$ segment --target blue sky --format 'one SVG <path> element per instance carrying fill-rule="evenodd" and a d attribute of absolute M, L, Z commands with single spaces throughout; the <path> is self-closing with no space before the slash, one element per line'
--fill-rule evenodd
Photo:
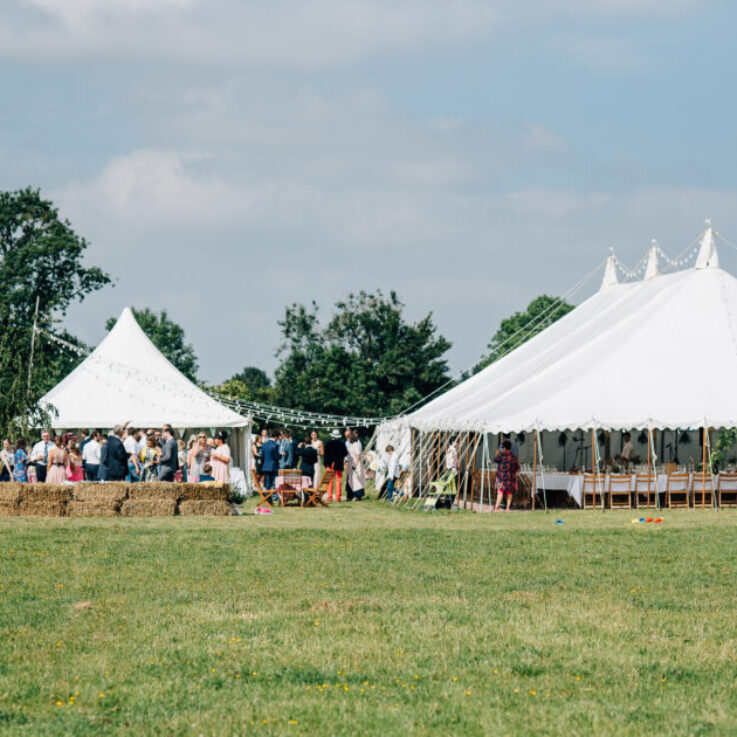
<path fill-rule="evenodd" d="M 673 256 L 700 232 L 705 216 L 737 243 L 736 54 L 731 35 L 737 24 L 737 5 L 718 0 L 534 0 L 512 4 L 499 1 L 275 0 L 267 4 L 233 0 L 6 0 L 0 9 L 0 188 L 40 187 L 90 242 L 89 259 L 116 276 L 116 284 L 69 313 L 68 326 L 92 344 L 102 338 L 104 320 L 127 304 L 168 309 L 194 342 L 206 380 L 221 380 L 248 364 L 273 370 L 279 337 L 276 323 L 288 302 L 318 300 L 327 316 L 332 302 L 354 289 L 397 289 L 413 319 L 432 309 L 440 329 L 454 344 L 449 360 L 459 370 L 477 359 L 502 318 L 543 292 L 561 294 L 604 260 L 609 246 L 632 265 L 644 254 L 652 236 Z M 722 263 L 735 272 L 737 255 L 722 246 Z"/>

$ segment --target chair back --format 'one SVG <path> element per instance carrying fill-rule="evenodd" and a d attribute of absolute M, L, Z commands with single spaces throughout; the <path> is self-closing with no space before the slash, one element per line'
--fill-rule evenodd
<path fill-rule="evenodd" d="M 262 488 L 258 478 L 258 476 L 255 470 L 251 469 L 252 484 L 253 483 L 255 489 L 260 492 L 264 491 Z"/>
<path fill-rule="evenodd" d="M 689 473 L 672 473 L 667 475 L 667 490 L 670 492 L 689 492 L 690 478 Z"/>
<path fill-rule="evenodd" d="M 326 469 L 324 472 L 322 477 L 318 486 L 318 491 L 327 492 L 335 474 L 335 470 L 331 469 Z"/>
<path fill-rule="evenodd" d="M 626 493 L 631 491 L 632 480 L 630 474 L 611 474 L 609 477 L 609 489 L 610 493 Z"/>
<path fill-rule="evenodd" d="M 584 473 L 583 478 L 583 493 L 594 493 L 601 494 L 604 490 L 605 476 L 602 474 Z"/>
<path fill-rule="evenodd" d="M 695 472 L 693 475 L 692 486 L 692 490 L 699 493 L 706 492 L 711 492 L 713 488 L 713 480 L 711 474 L 707 472 L 705 475 L 700 472 Z"/>
<path fill-rule="evenodd" d="M 635 491 L 639 493 L 648 493 L 648 487 L 650 492 L 651 493 L 657 493 L 657 478 L 656 474 L 638 473 L 635 478 Z"/>
<path fill-rule="evenodd" d="M 720 473 L 718 477 L 718 489 L 721 491 L 737 491 L 737 473 Z"/>
<path fill-rule="evenodd" d="M 294 488 L 302 489 L 302 474 L 301 470 L 295 469 L 281 469 L 279 474 L 282 478 L 282 482 L 285 486 L 288 485 Z"/>

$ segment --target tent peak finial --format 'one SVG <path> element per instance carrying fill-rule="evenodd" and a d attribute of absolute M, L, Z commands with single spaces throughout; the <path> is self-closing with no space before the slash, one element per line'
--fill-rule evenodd
<path fill-rule="evenodd" d="M 717 252 L 712 229 L 710 219 L 707 219 L 707 227 L 703 234 L 700 247 L 695 264 L 695 269 L 715 268 L 719 268 L 718 252 Z"/>
<path fill-rule="evenodd" d="M 648 252 L 647 263 L 644 278 L 646 280 L 654 277 L 659 274 L 658 261 L 658 254 L 659 248 L 656 240 L 652 238 L 650 247 Z"/>
<path fill-rule="evenodd" d="M 606 262 L 605 270 L 600 289 L 600 291 L 607 289 L 618 284 L 618 280 L 616 267 L 617 261 L 613 248 L 609 247 L 610 255 L 607 257 Z"/>

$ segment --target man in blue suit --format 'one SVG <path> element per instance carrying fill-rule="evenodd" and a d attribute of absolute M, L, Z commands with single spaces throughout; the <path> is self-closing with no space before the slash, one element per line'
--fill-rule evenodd
<path fill-rule="evenodd" d="M 128 473 L 128 455 L 121 439 L 123 433 L 123 429 L 120 425 L 116 425 L 104 445 L 101 452 L 101 459 L 99 467 L 98 479 L 102 481 L 123 481 Z"/>
<path fill-rule="evenodd" d="M 280 435 L 279 429 L 271 429 L 271 438 L 262 444 L 262 465 L 261 472 L 264 477 L 264 488 L 267 490 L 273 490 L 275 485 L 275 479 L 278 473 L 281 458 L 279 445 L 277 441 Z"/>

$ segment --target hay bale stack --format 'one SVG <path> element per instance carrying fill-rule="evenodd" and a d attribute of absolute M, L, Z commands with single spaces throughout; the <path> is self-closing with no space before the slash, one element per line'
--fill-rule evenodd
<path fill-rule="evenodd" d="M 202 482 L 200 483 L 185 483 L 179 484 L 180 490 L 180 499 L 182 502 L 187 501 L 221 501 L 228 502 L 231 498 L 231 488 L 229 484 L 221 482 Z"/>
<path fill-rule="evenodd" d="M 69 503 L 67 508 L 68 516 L 73 517 L 109 517 L 118 516 L 120 508 L 120 500 L 100 499 L 93 501 L 78 501 L 74 500 Z"/>
<path fill-rule="evenodd" d="M 69 485 L 57 485 L 42 483 L 34 484 L 22 484 L 21 497 L 21 502 L 65 504 L 71 499 L 73 486 Z"/>
<path fill-rule="evenodd" d="M 179 511 L 182 516 L 229 516 L 231 513 L 231 506 L 226 500 L 183 500 L 179 506 Z"/>
<path fill-rule="evenodd" d="M 52 501 L 34 501 L 24 500 L 20 502 L 19 511 L 19 516 L 34 517 L 61 517 L 65 516 L 67 506 L 66 502 Z"/>
<path fill-rule="evenodd" d="M 124 502 L 121 508 L 121 515 L 128 517 L 156 517 L 173 516 L 176 511 L 177 504 L 176 500 L 170 499 L 155 499 L 147 498 L 139 499 L 130 499 Z"/>
<path fill-rule="evenodd" d="M 128 485 L 124 482 L 109 482 L 103 483 L 83 482 L 74 485 L 73 496 L 74 502 L 87 503 L 115 503 L 119 505 L 127 496 L 128 490 Z"/>
<path fill-rule="evenodd" d="M 180 487 L 183 485 L 170 482 L 139 482 L 128 485 L 128 495 L 130 500 L 138 501 L 167 500 L 177 502 L 181 494 Z"/>
<path fill-rule="evenodd" d="M 20 501 L 23 487 L 24 485 L 18 482 L 5 482 L 0 484 L 0 502 L 9 502 L 16 503 Z"/>
<path fill-rule="evenodd" d="M 4 517 L 17 516 L 18 514 L 19 505 L 17 501 L 8 501 L 0 500 L 0 517 Z"/>

